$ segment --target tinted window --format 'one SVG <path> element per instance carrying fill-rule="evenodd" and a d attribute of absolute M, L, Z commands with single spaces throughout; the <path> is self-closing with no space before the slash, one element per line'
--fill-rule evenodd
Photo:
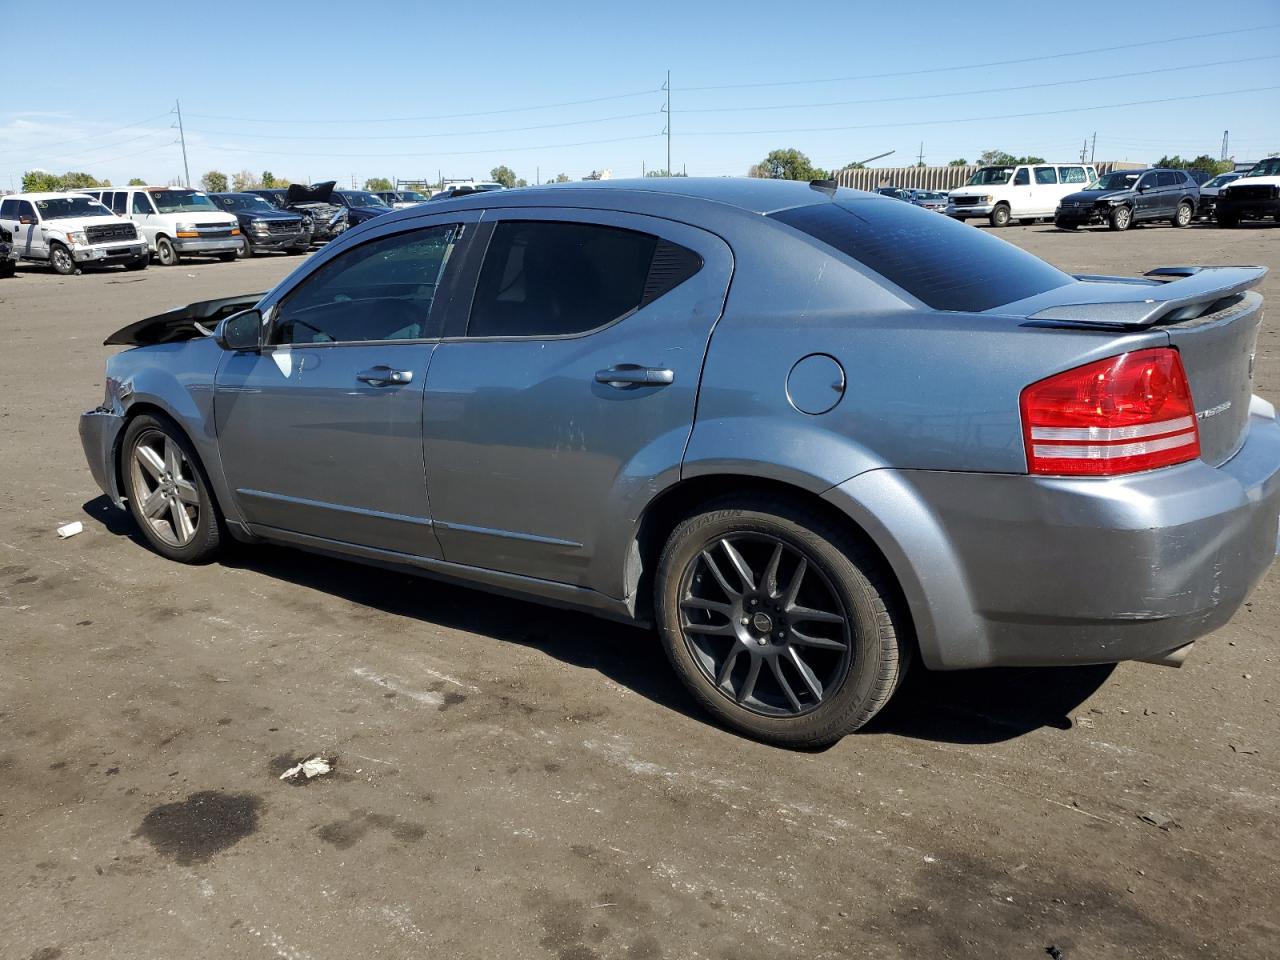
<path fill-rule="evenodd" d="M 18 201 L 11 199 L 6 199 L 0 202 L 0 219 L 11 220 L 16 220 L 18 215 L 17 213 Z"/>
<path fill-rule="evenodd" d="M 437 285 L 454 244 L 456 225 L 441 225 L 385 237 L 361 245 L 323 265 L 286 298 L 280 308 L 272 342 L 300 344 L 421 339 L 434 335 L 427 324 Z"/>
<path fill-rule="evenodd" d="M 868 267 L 931 307 L 942 310 L 982 311 L 1070 283 L 1071 278 L 1038 258 L 985 232 L 966 227 L 963 223 L 911 205 L 858 199 L 816 204 L 775 213 L 770 216 L 812 236 Z"/>
<path fill-rule="evenodd" d="M 1157 176 L 1154 172 L 1145 174 L 1142 176 L 1138 183 L 1138 187 L 1144 187 L 1148 189 L 1154 188 L 1157 184 Z"/>
<path fill-rule="evenodd" d="M 1172 172 L 1162 172 L 1158 174 L 1158 185 L 1162 187 L 1174 186 L 1183 182 L 1183 177 L 1180 173 Z"/>
<path fill-rule="evenodd" d="M 1028 185 L 1030 181 L 1029 172 L 1026 168 L 1020 168 L 1017 171 L 1013 181 L 1013 184 L 1017 186 Z"/>
<path fill-rule="evenodd" d="M 1054 184 L 1058 183 L 1058 176 L 1055 168 L 1051 167 L 1037 167 L 1035 170 L 1035 179 L 1037 184 Z"/>
<path fill-rule="evenodd" d="M 111 206 L 113 211 L 120 215 L 124 215 L 127 211 L 128 194 L 121 191 L 113 193 Z"/>
<path fill-rule="evenodd" d="M 136 214 L 151 214 L 153 211 L 148 196 L 143 192 L 137 192 L 133 194 L 132 207 L 132 212 Z"/>
<path fill-rule="evenodd" d="M 469 336 L 527 337 L 578 334 L 604 325 L 638 308 L 643 301 L 658 239 L 650 234 L 594 224 L 520 221 L 506 221 L 496 225 L 480 274 L 468 329 Z"/>
<path fill-rule="evenodd" d="M 1062 183 L 1087 183 L 1088 179 L 1084 166 L 1065 166 L 1059 168 L 1059 171 Z"/>
<path fill-rule="evenodd" d="M 31 203 L 27 201 L 19 201 L 18 214 L 19 218 L 26 217 L 35 222 L 35 211 Z"/>

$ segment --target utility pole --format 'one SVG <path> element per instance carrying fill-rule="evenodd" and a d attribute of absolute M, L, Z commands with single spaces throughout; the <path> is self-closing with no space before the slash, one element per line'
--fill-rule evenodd
<path fill-rule="evenodd" d="M 180 108 L 180 102 L 175 98 L 175 110 L 177 117 L 184 164 L 184 185 L 190 189 L 190 179 L 184 130 Z"/>
<path fill-rule="evenodd" d="M 919 151 L 918 160 L 918 166 L 922 167 L 924 166 L 923 159 L 923 142 L 921 142 Z"/>
<path fill-rule="evenodd" d="M 1229 130 L 1224 130 L 1221 149 L 1221 155 L 1220 159 L 1224 161 L 1228 159 Z"/>
<path fill-rule="evenodd" d="M 540 185 L 540 164 L 534 169 L 536 170 L 535 181 L 535 185 Z"/>
<path fill-rule="evenodd" d="M 1092 136 L 1092 143 L 1090 149 L 1090 163 L 1094 163 L 1096 152 L 1096 130 Z"/>
<path fill-rule="evenodd" d="M 666 92 L 666 102 L 664 106 L 664 111 L 666 115 L 666 126 L 665 130 L 667 142 L 667 176 L 673 176 L 671 146 L 671 125 L 672 121 L 671 112 L 671 91 L 670 70 L 668 70 L 665 82 L 663 88 Z"/>

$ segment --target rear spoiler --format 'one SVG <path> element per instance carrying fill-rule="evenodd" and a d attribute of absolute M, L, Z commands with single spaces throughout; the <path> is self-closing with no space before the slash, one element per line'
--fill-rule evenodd
<path fill-rule="evenodd" d="M 1161 323 L 1174 323 L 1192 319 L 1206 313 L 1219 301 L 1239 294 L 1259 284 L 1269 268 L 1261 266 L 1181 266 L 1157 268 L 1143 275 L 1149 280 L 1125 278 L 1082 276 L 1075 278 L 1084 281 L 1106 281 L 1105 289 L 1100 284 L 1091 291 L 1096 298 L 1092 301 L 1051 306 L 1029 316 L 1027 320 L 1129 328 L 1145 328 Z"/>
<path fill-rule="evenodd" d="M 211 335 L 214 327 L 223 318 L 255 306 L 266 293 L 258 293 L 198 302 L 181 307 L 177 307 L 158 315 L 134 322 L 116 331 L 104 340 L 104 345 L 138 346 L 183 341 Z"/>

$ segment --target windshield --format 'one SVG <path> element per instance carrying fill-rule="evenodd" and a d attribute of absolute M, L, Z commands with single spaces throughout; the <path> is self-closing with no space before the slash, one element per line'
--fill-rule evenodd
<path fill-rule="evenodd" d="M 166 190 L 149 192 L 158 211 L 165 214 L 189 211 L 213 211 L 217 209 L 207 195 L 199 192 L 184 190 Z"/>
<path fill-rule="evenodd" d="M 401 202 L 425 202 L 428 198 L 422 194 L 412 191 L 402 191 L 399 195 Z"/>
<path fill-rule="evenodd" d="M 975 172 L 967 182 L 968 186 L 995 185 L 1008 183 L 1016 168 L 1012 166 L 1000 166 L 998 167 L 984 167 Z"/>
<path fill-rule="evenodd" d="M 1141 175 L 1142 171 L 1125 172 L 1117 171 L 1102 176 L 1087 187 L 1088 190 L 1123 190 L 1132 188 Z"/>
<path fill-rule="evenodd" d="M 87 197 L 66 197 L 36 201 L 35 204 L 43 220 L 100 216 L 113 216 L 112 212 L 99 202 Z"/>
<path fill-rule="evenodd" d="M 1269 177 L 1280 176 L 1280 157 L 1272 157 L 1259 162 L 1244 175 L 1247 177 L 1261 177 L 1265 176 Z"/>
<path fill-rule="evenodd" d="M 218 202 L 224 209 L 260 213 L 278 213 L 278 209 L 261 197 L 253 196 L 231 196 L 218 198 Z"/>
<path fill-rule="evenodd" d="M 384 207 L 388 205 L 380 198 L 369 192 L 359 191 L 344 191 L 343 195 L 350 205 L 362 207 Z"/>
<path fill-rule="evenodd" d="M 1232 182 L 1241 175 L 1233 173 L 1231 174 L 1224 174 L 1213 178 L 1202 186 L 1212 188 L 1220 187 L 1225 184 Z"/>

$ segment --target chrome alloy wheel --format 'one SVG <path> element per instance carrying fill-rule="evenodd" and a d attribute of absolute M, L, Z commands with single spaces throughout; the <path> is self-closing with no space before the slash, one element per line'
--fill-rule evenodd
<path fill-rule="evenodd" d="M 138 439 L 131 460 L 131 485 L 137 499 L 140 512 L 155 534 L 169 546 L 184 547 L 194 539 L 200 520 L 200 498 L 194 479 L 194 468 L 176 442 L 160 431 L 149 431 Z"/>
<path fill-rule="evenodd" d="M 851 665 L 850 623 L 837 592 L 817 564 L 793 545 L 766 534 L 744 533 L 724 535 L 704 548 L 688 565 L 681 583 L 680 620 L 683 637 L 691 656 L 721 694 L 751 712 L 774 717 L 800 716 L 819 708 L 827 692 L 834 692 L 846 677 Z"/>

